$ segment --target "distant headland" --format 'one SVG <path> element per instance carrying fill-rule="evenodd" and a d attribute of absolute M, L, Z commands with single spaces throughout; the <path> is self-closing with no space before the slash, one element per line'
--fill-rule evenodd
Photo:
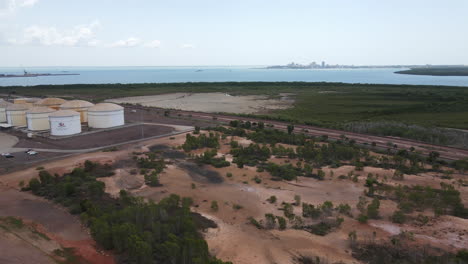
<path fill-rule="evenodd" d="M 76 75 L 80 75 L 76 73 L 32 73 L 25 71 L 24 69 L 23 74 L 4 74 L 0 73 L 0 78 L 8 78 L 27 77 L 31 77 L 48 76 L 57 76 Z"/>
<path fill-rule="evenodd" d="M 468 76 L 468 66 L 434 66 L 430 67 L 418 67 L 412 68 L 409 70 L 398 71 L 394 73 L 400 74 L 421 75 L 442 76 Z"/>

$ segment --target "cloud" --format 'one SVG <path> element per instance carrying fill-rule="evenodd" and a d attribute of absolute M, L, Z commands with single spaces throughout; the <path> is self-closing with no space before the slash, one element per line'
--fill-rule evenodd
<path fill-rule="evenodd" d="M 31 7 L 38 3 L 40 1 L 38 0 L 0 0 L 0 17 L 3 16 L 14 14 L 18 9 Z"/>
<path fill-rule="evenodd" d="M 194 45 L 190 44 L 182 44 L 181 47 L 183 49 L 191 49 L 195 47 Z"/>
<path fill-rule="evenodd" d="M 119 40 L 111 44 L 110 43 L 110 47 L 134 47 L 139 45 L 143 42 L 138 38 L 132 37 L 122 40 Z"/>
<path fill-rule="evenodd" d="M 30 26 L 25 29 L 21 38 L 11 38 L 7 41 L 11 44 L 22 45 L 33 44 L 47 46 L 96 46 L 99 41 L 95 40 L 96 30 L 100 28 L 100 21 L 96 21 L 85 25 L 78 25 L 71 29 L 62 31 L 54 27 L 46 27 L 34 25 Z"/>
<path fill-rule="evenodd" d="M 154 41 L 150 41 L 144 44 L 144 47 L 153 48 L 158 48 L 160 46 L 161 42 L 162 41 L 156 40 L 152 40 Z"/>

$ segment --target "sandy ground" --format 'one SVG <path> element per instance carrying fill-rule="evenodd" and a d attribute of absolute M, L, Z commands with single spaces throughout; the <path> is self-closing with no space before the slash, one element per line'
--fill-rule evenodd
<path fill-rule="evenodd" d="M 388 217 L 396 210 L 396 204 L 389 200 L 382 200 L 380 212 L 382 219 L 372 220 L 367 224 L 361 224 L 347 216 L 341 227 L 326 236 L 317 236 L 301 230 L 288 229 L 284 231 L 274 230 L 259 230 L 247 222 L 249 216 L 261 221 L 267 212 L 282 216 L 281 202 L 293 202 L 296 194 L 301 195 L 302 201 L 316 205 L 328 200 L 334 204 L 347 203 L 353 208 L 352 214 L 357 216 L 356 203 L 363 193 L 365 179 L 368 173 L 378 174 L 382 178 L 386 175 L 390 180 L 394 170 L 365 167 L 363 171 L 354 171 L 359 175 L 358 182 L 337 178 L 356 169 L 352 166 L 344 166 L 332 169 L 325 167 L 326 176 L 324 181 L 301 177 L 297 181 L 285 182 L 271 181 L 268 172 L 257 172 L 253 167 L 237 168 L 235 164 L 229 167 L 217 169 L 210 166 L 203 166 L 200 170 L 218 173 L 221 180 L 216 182 L 210 180 L 185 166 L 186 161 L 180 158 L 167 158 L 172 162 L 160 175 L 161 187 L 149 187 L 144 184 L 143 176 L 131 171 L 134 165 L 127 161 L 131 159 L 133 152 L 147 151 L 155 145 L 164 145 L 170 148 L 180 146 L 185 141 L 185 133 L 174 137 L 156 139 L 121 148 L 114 152 L 99 152 L 83 154 L 44 164 L 45 169 L 53 173 L 64 173 L 81 164 L 87 159 L 104 163 L 119 163 L 115 176 L 101 179 L 106 183 L 106 192 L 115 195 L 123 188 L 136 195 L 157 201 L 173 193 L 192 198 L 194 202 L 193 210 L 213 220 L 218 224 L 218 228 L 206 230 L 205 236 L 212 254 L 226 261 L 231 261 L 236 264 L 251 264 L 292 263 L 293 256 L 302 255 L 319 256 L 331 262 L 360 263 L 352 258 L 347 239 L 349 232 L 356 230 L 360 239 L 372 239 L 374 231 L 377 240 L 388 240 L 389 236 L 397 234 L 403 230 L 414 231 L 417 243 L 432 245 L 450 250 L 455 250 L 468 247 L 468 220 L 447 216 L 434 219 L 426 226 L 417 226 L 409 224 L 397 225 L 390 222 Z M 16 195 L 11 188 L 4 192 L 4 207 L 0 195 L 0 208 L 10 214 L 28 216 L 24 211 L 32 207 Z M 455 180 L 443 180 L 435 175 L 405 175 L 405 180 L 398 182 L 387 181 L 391 184 L 426 185 L 438 187 L 441 182 L 450 183 Z M 16 187 L 21 180 L 26 181 L 38 174 L 34 167 L 25 170 L 0 176 L 0 181 L 5 185 Z M 43 222 L 44 226 L 59 235 L 67 237 L 67 232 L 77 232 L 74 228 L 57 226 L 49 227 Z M 218 155 L 228 155 L 230 137 L 221 144 Z M 464 187 L 460 187 L 462 200 L 466 204 L 468 190 Z M 220 209 L 215 212 L 210 207 L 211 201 L 217 201 Z M 278 200 L 274 205 L 265 200 L 274 194 Z M 301 216 L 301 207 L 295 206 L 293 211 Z M 285 163 L 287 159 L 273 158 L 274 162 Z M 256 175 L 263 181 L 259 185 L 253 181 Z M 248 140 L 237 138 L 244 145 L 250 144 Z M 31 219 L 42 223 L 40 216 Z M 243 207 L 237 210 L 232 207 L 236 204 Z M 227 172 L 233 173 L 233 177 L 226 177 Z M 297 160 L 292 159 L 288 162 L 295 164 Z M 455 179 L 464 175 L 454 175 Z M 200 153 L 204 150 L 198 150 L 194 153 Z M 430 211 L 424 214 L 433 215 Z"/>
<path fill-rule="evenodd" d="M 127 97 L 107 100 L 107 101 L 117 103 L 123 103 L 140 104 L 144 106 L 150 106 L 163 108 L 184 110 L 208 112 L 248 113 L 264 112 L 269 110 L 284 109 L 292 105 L 293 101 L 284 96 L 281 100 L 275 99 L 270 99 L 266 96 L 248 95 L 250 96 L 233 96 L 222 93 L 172 93 L 170 94 L 166 94 L 150 96 Z"/>
<path fill-rule="evenodd" d="M 9 152 L 12 147 L 18 142 L 18 138 L 12 135 L 1 132 L 0 133 L 0 153 Z"/>

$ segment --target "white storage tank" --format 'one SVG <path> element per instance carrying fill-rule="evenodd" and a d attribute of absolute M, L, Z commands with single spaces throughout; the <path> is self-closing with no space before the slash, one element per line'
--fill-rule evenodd
<path fill-rule="evenodd" d="M 15 126 L 25 126 L 27 125 L 26 118 L 26 111 L 31 107 L 27 104 L 12 104 L 7 106 L 6 111 L 7 121 L 10 125 Z"/>
<path fill-rule="evenodd" d="M 31 107 L 40 99 L 38 98 L 15 98 L 14 100 L 13 98 L 13 103 L 16 104 L 27 104 Z"/>
<path fill-rule="evenodd" d="M 57 110 L 47 107 L 34 107 L 26 111 L 26 115 L 28 130 L 35 131 L 45 130 L 49 130 L 50 128 L 49 115 Z"/>
<path fill-rule="evenodd" d="M 95 105 L 94 104 L 83 100 L 73 100 L 65 102 L 61 106 L 60 104 L 60 109 L 63 110 L 71 110 L 79 112 L 80 114 L 81 123 L 85 123 L 88 122 L 88 108 L 89 108 Z"/>
<path fill-rule="evenodd" d="M 60 105 L 64 104 L 66 101 L 66 100 L 59 98 L 44 98 L 34 103 L 35 106 L 44 106 L 52 108 L 56 110 L 59 110 Z"/>
<path fill-rule="evenodd" d="M 119 105 L 111 103 L 100 103 L 88 108 L 88 126 L 92 128 L 106 128 L 119 126 L 124 125 L 124 108 Z"/>
<path fill-rule="evenodd" d="M 4 99 L 0 99 L 0 123 L 5 123 L 7 122 L 6 111 L 7 106 L 11 105 L 11 103 L 3 100 Z"/>
<path fill-rule="evenodd" d="M 56 136 L 61 136 L 77 134 L 81 132 L 81 128 L 80 115 L 78 112 L 70 110 L 60 110 L 49 114 L 50 127 L 51 131 L 51 135 Z"/>

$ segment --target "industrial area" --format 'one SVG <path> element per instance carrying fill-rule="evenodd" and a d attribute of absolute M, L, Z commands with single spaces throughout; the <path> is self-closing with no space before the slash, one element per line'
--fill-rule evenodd
<path fill-rule="evenodd" d="M 5 129 L 12 127 L 30 134 L 30 136 L 46 136 L 55 137 L 68 136 L 80 134 L 84 130 L 116 127 L 124 125 L 124 114 L 123 107 L 116 104 L 108 103 L 102 103 L 96 104 L 81 100 L 73 100 L 69 101 L 59 98 L 18 98 L 10 102 L 4 100 L 0 101 L 0 125 Z"/>
<path fill-rule="evenodd" d="M 50 201 L 37 197 L 38 192 L 30 192 L 34 179 L 40 179 L 46 189 L 45 171 L 55 176 L 57 184 L 66 179 L 75 180 L 74 172 L 91 165 L 111 171 L 108 176 L 100 176 L 92 180 L 103 183 L 103 193 L 116 200 L 122 191 L 149 201 L 161 201 L 173 194 L 192 198 L 191 210 L 213 225 L 202 232 L 212 256 L 237 264 L 306 263 L 298 260 L 316 258 L 325 263 L 366 263 L 364 255 L 356 257 L 355 252 L 372 240 L 372 246 L 398 247 L 399 251 L 410 243 L 413 250 L 426 250 L 432 254 L 439 252 L 454 252 L 467 247 L 466 220 L 455 216 L 449 211 L 443 216 L 433 215 L 431 207 L 406 213 L 405 223 L 392 220 L 400 205 L 379 186 L 389 187 L 423 185 L 435 189 L 446 184 L 456 184 L 462 206 L 467 200 L 465 172 L 449 164 L 468 156 L 468 150 L 428 144 L 407 139 L 373 136 L 297 124 L 291 128 L 291 123 L 223 114 L 164 108 L 125 103 L 93 103 L 81 100 L 67 100 L 60 98 L 18 98 L 1 100 L 0 165 L 0 224 L 8 228 L 8 232 L 0 232 L 0 244 L 5 260 L 17 259 L 16 263 L 27 263 L 26 257 L 36 255 L 39 263 L 52 264 L 51 259 L 61 261 L 66 259 L 55 251 L 71 248 L 77 261 L 63 263 L 121 263 L 119 252 L 102 247 L 93 228 L 79 223 L 82 216 L 66 213 L 67 201 Z M 317 164 L 307 173 L 305 168 L 316 161 L 307 159 L 300 150 L 306 148 L 337 153 L 339 149 L 324 150 L 325 145 L 353 149 L 362 163 L 343 157 L 335 164 Z M 363 199 L 370 205 L 380 196 L 379 215 L 364 221 L 360 218 L 363 213 L 359 206 Z M 10 219 L 20 219 L 35 234 L 29 235 L 24 229 L 12 229 Z M 407 170 L 399 180 L 396 156 L 410 152 L 399 166 Z M 437 150 L 440 166 L 436 171 L 426 158 Z M 258 147 L 268 152 L 265 163 L 257 161 L 257 157 L 264 154 L 247 152 Z M 315 203 L 321 216 L 317 218 L 309 217 L 307 210 Z M 404 246 L 386 245 L 389 237 L 401 240 Z M 292 141 L 296 136 L 317 144 L 313 145 Z M 12 233 L 24 239 L 19 246 L 15 238 L 5 236 Z M 245 151 L 245 164 L 240 163 L 238 151 Z M 349 243 L 349 234 L 356 234 L 356 246 Z M 188 148 L 188 144 L 194 139 L 202 145 Z M 151 171 L 158 171 L 155 182 L 149 179 Z M 415 162 L 418 172 L 410 172 L 410 162 Z M 272 170 L 275 166 L 287 169 L 279 174 Z M 294 169 L 294 180 L 283 178 Z M 328 203 L 336 204 L 336 209 L 324 209 Z M 274 144 L 271 135 L 278 137 L 280 141 Z M 268 217 L 273 215 L 277 220 L 272 224 Z M 418 222 L 421 217 L 428 223 L 422 225 Z M 379 182 L 369 184 L 369 179 Z M 216 145 L 206 145 L 216 141 Z M 406 238 L 411 233 L 412 240 Z"/>

